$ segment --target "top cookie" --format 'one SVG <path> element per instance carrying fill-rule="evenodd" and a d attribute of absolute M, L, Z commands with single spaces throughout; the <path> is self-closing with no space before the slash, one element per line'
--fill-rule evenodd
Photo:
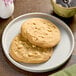
<path fill-rule="evenodd" d="M 30 18 L 32 19 L 28 19 L 27 22 L 26 20 L 22 26 L 22 30 L 21 28 L 22 31 L 21 32 L 23 37 L 29 40 L 29 42 L 40 47 L 46 48 L 53 47 L 59 43 L 60 39 L 60 32 L 58 28 L 57 28 L 55 24 L 54 24 L 48 20 L 40 18 Z"/>

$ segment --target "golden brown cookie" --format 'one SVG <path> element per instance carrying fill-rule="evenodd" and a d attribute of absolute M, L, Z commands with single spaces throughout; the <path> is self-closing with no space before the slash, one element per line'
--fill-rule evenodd
<path fill-rule="evenodd" d="M 26 29 L 33 24 L 31 24 L 32 22 L 31 23 L 29 18 L 27 21 L 26 19 L 25 23 L 24 21 L 21 27 L 21 33 L 24 38 L 27 39 L 26 33 Z"/>
<path fill-rule="evenodd" d="M 40 47 L 47 48 L 56 46 L 59 42 L 60 40 L 60 32 L 56 25 L 51 22 L 48 20 L 40 18 L 33 18 L 29 19 L 26 21 L 25 22 L 22 26 L 22 27 L 21 31 L 22 29 L 21 33 L 23 37 L 29 40 L 29 42 Z"/>
<path fill-rule="evenodd" d="M 26 63 L 41 63 L 47 61 L 51 56 L 53 51 L 54 50 L 50 48 L 48 49 L 41 48 L 33 45 L 28 41 L 27 40 L 23 40 L 25 39 L 19 34 L 20 35 L 16 36 L 12 42 L 11 46 L 10 47 L 10 52 L 9 53 L 12 58 L 16 61 Z"/>

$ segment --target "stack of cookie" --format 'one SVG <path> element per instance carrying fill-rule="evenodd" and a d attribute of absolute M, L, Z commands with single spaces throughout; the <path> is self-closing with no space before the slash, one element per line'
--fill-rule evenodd
<path fill-rule="evenodd" d="M 21 29 L 21 33 L 16 36 L 12 42 L 10 48 L 10 56 L 16 61 L 26 63 L 42 63 L 47 61 L 52 55 L 53 51 L 53 47 L 57 45 L 59 43 L 60 39 L 60 32 L 56 25 L 51 22 L 48 20 L 40 18 L 32 18 L 27 20 L 22 24 Z"/>

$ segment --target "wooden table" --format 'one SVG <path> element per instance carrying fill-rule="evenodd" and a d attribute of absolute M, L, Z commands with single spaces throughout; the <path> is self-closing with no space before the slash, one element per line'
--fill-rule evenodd
<path fill-rule="evenodd" d="M 56 70 L 52 71 L 53 72 L 39 73 L 33 73 L 25 71 L 22 70 L 16 67 L 11 63 L 10 62 L 6 57 L 3 52 L 1 41 L 2 34 L 4 29 L 11 20 L 20 15 L 31 12 L 42 12 L 46 13 L 51 14 L 58 17 L 55 13 L 54 15 L 52 12 L 52 6 L 50 4 L 50 0 L 15 0 L 15 10 L 12 16 L 13 17 L 11 17 L 8 19 L 2 20 L 4 19 L 0 19 L 0 76 L 46 76 L 53 73 L 58 71 L 68 66 L 71 66 L 72 64 L 76 64 L 76 45 L 75 45 L 74 52 L 73 52 L 71 57 L 70 58 L 66 63 Z M 75 43 L 76 43 L 76 16 L 74 16 L 74 17 L 66 19 L 64 18 L 59 17 L 61 19 L 67 23 L 71 29 L 74 35 L 75 39 Z"/>

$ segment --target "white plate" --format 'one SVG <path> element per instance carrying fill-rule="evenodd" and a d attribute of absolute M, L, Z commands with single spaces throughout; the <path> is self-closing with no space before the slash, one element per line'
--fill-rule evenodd
<path fill-rule="evenodd" d="M 74 45 L 74 38 L 72 33 L 69 27 L 63 22 L 57 18 L 47 14 L 43 13 L 28 13 L 30 14 L 25 14 L 18 17 L 13 20 L 8 24 L 3 33 L 2 39 L 2 43 L 4 51 L 4 52 L 6 56 L 11 62 L 12 63 L 19 68 L 21 68 L 21 69 L 33 72 L 43 72 L 50 71 L 57 68 L 67 61 L 68 59 L 71 55 L 73 51 Z M 59 29 L 60 29 L 61 33 L 61 40 L 59 44 L 54 48 L 54 52 L 52 56 L 47 62 L 40 64 L 27 64 L 19 63 L 15 61 L 11 58 L 9 54 L 9 50 L 11 42 L 16 35 L 20 32 L 21 25 L 25 20 L 29 18 L 33 18 L 34 17 L 44 18 L 47 19 L 51 21 L 55 24 L 56 24 Z"/>

